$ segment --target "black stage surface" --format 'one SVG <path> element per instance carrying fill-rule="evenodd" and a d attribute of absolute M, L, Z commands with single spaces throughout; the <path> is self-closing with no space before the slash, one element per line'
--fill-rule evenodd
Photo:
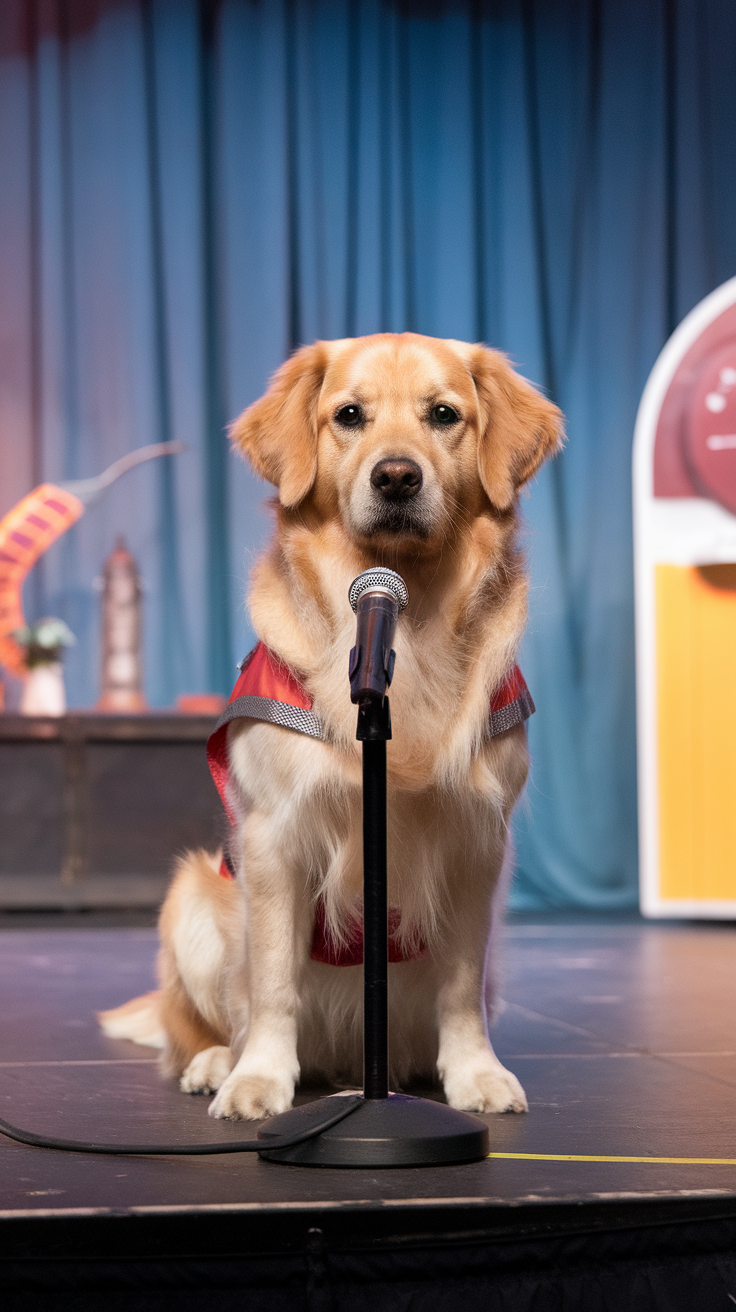
<path fill-rule="evenodd" d="M 528 1116 L 490 1117 L 493 1156 L 482 1163 L 456 1167 L 370 1171 L 320 1170 L 264 1163 L 252 1155 L 194 1158 L 109 1158 L 44 1151 L 0 1139 L 0 1285 L 5 1309 L 302 1309 L 314 1312 L 373 1309 L 583 1310 L 729 1308 L 736 1304 L 736 936 L 734 927 L 551 919 L 513 922 L 505 931 L 503 1009 L 493 1035 L 498 1054 L 520 1078 L 530 1099 Z M 155 930 L 122 926 L 24 927 L 6 916 L 0 935 L 0 1115 L 37 1132 L 107 1141 L 215 1141 L 245 1137 L 253 1126 L 210 1121 L 203 1098 L 187 1097 L 159 1079 L 154 1052 L 102 1037 L 92 1015 L 152 986 Z"/>

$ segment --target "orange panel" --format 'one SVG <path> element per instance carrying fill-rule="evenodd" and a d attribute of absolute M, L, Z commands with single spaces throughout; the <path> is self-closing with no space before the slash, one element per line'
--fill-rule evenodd
<path fill-rule="evenodd" d="M 656 566 L 660 861 L 661 897 L 673 899 L 736 899 L 736 565 L 698 567 Z"/>

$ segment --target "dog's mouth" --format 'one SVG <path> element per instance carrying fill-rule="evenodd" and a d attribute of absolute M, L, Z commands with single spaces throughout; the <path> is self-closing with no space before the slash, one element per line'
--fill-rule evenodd
<path fill-rule="evenodd" d="M 383 457 L 371 467 L 363 467 L 360 478 L 353 483 L 347 503 L 344 507 L 346 522 L 357 541 L 400 551 L 404 545 L 409 548 L 431 548 L 444 521 L 442 497 L 435 477 L 415 459 L 403 454 Z"/>
<path fill-rule="evenodd" d="M 380 498 L 375 498 L 362 529 L 363 535 L 369 538 L 386 535 L 393 537 L 408 537 L 425 540 L 431 535 L 432 529 L 430 518 L 420 500 L 415 499 L 408 501 L 387 501 Z"/>
<path fill-rule="evenodd" d="M 387 536 L 393 539 L 399 538 L 426 539 L 430 536 L 433 525 L 428 503 L 423 469 L 417 461 L 407 455 L 389 455 L 381 459 L 373 466 L 369 477 L 370 489 L 364 504 L 361 528 L 363 534 L 368 537 Z"/>

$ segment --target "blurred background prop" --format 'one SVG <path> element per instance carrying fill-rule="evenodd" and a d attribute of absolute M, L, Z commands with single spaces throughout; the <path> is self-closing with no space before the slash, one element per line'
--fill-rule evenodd
<path fill-rule="evenodd" d="M 652 370 L 638 412 L 634 450 L 634 476 L 641 907 L 645 914 L 734 920 L 736 911 L 736 689 L 732 675 L 736 662 L 736 276 L 701 301 L 674 331 Z"/>
<path fill-rule="evenodd" d="M 219 717 L 225 707 L 227 699 L 222 694 L 200 693 L 198 694 L 182 694 L 177 698 L 176 709 L 180 714 L 199 715 L 214 715 Z"/>
<path fill-rule="evenodd" d="M 26 647 L 17 635 L 27 631 L 23 613 L 22 588 L 29 571 L 49 548 L 118 477 L 137 465 L 160 456 L 177 454 L 186 449 L 182 441 L 149 445 L 118 460 L 99 476 L 58 485 L 45 483 L 23 498 L 0 522 L 0 663 L 18 677 L 25 679 L 28 667 Z"/>
<path fill-rule="evenodd" d="M 147 708 L 143 687 L 141 652 L 141 632 L 142 628 L 141 601 L 142 592 L 138 568 L 121 535 L 103 567 L 102 589 L 101 664 L 101 694 L 95 709 L 104 712 L 140 712 Z"/>
<path fill-rule="evenodd" d="M 84 512 L 84 503 L 72 493 L 51 484 L 43 484 L 25 497 L 0 521 L 0 663 L 19 678 L 26 678 L 26 652 L 16 635 L 26 628 L 23 612 L 22 590 L 27 574 L 41 556 Z"/>
<path fill-rule="evenodd" d="M 24 654 L 25 676 L 20 710 L 22 714 L 61 716 L 66 712 L 66 699 L 61 660 L 64 649 L 74 645 L 76 639 L 63 621 L 53 617 L 48 617 L 15 631 L 13 637 Z"/>

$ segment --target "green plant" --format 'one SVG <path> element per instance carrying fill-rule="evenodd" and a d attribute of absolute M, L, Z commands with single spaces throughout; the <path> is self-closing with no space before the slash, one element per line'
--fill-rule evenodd
<path fill-rule="evenodd" d="M 52 617 L 46 617 L 14 631 L 13 636 L 21 647 L 25 648 L 25 663 L 28 670 L 41 665 L 56 663 L 61 659 L 64 648 L 74 645 L 76 640 L 70 629 L 63 620 Z"/>

